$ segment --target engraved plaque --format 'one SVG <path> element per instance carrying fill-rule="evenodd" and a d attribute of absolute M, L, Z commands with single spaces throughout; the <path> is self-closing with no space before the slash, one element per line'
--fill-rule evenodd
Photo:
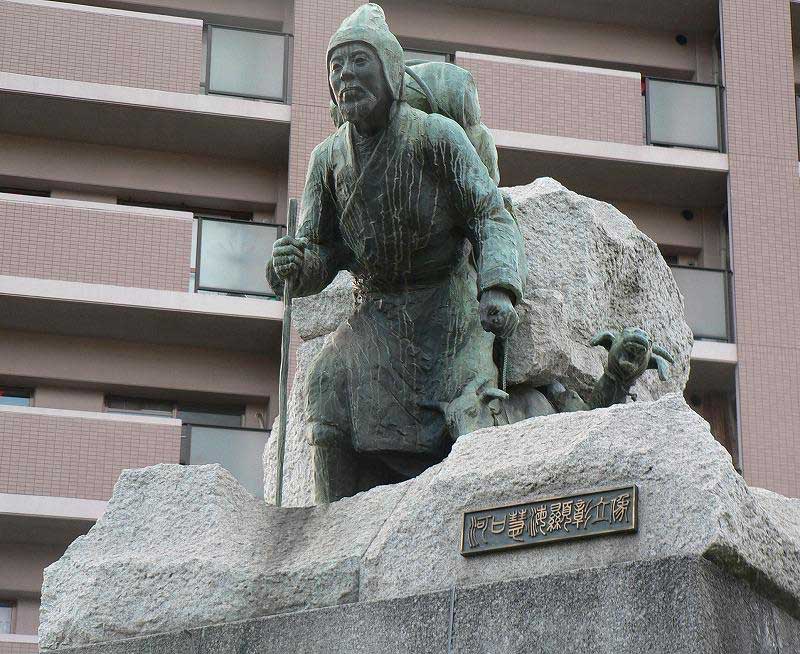
<path fill-rule="evenodd" d="M 466 556 L 507 549 L 609 534 L 632 533 L 637 530 L 637 486 L 632 485 L 618 488 L 593 491 L 568 496 L 536 499 L 523 503 L 464 512 L 462 520 L 461 554 Z"/>

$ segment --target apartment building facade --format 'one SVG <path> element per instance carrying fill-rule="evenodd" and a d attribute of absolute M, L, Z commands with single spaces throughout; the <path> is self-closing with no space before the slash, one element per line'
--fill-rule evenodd
<path fill-rule="evenodd" d="M 78 4 L 47 0 L 0 0 L 0 437 L 0 654 L 35 653 L 42 570 L 100 516 L 121 470 L 160 463 L 222 462 L 256 495 L 260 487 L 260 453 L 275 417 L 282 308 L 261 276 L 265 256 L 282 228 L 288 198 L 300 196 L 311 149 L 332 131 L 324 56 L 328 38 L 358 0 L 93 0 Z M 449 60 L 471 71 L 478 85 L 483 115 L 498 144 L 502 185 L 518 185 L 547 174 L 575 191 L 614 203 L 658 243 L 684 293 L 688 319 L 696 337 L 687 399 L 708 421 L 749 483 L 800 497 L 800 178 L 797 119 L 800 78 L 800 3 L 784 0 L 628 0 L 556 3 L 539 0 L 382 0 L 389 24 L 411 56 Z"/>

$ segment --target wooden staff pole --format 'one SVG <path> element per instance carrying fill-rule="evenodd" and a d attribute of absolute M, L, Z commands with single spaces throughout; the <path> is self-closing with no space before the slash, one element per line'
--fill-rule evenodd
<path fill-rule="evenodd" d="M 284 309 L 282 329 L 281 360 L 279 379 L 279 424 L 277 448 L 277 466 L 275 496 L 275 506 L 282 506 L 283 475 L 285 447 L 288 413 L 288 380 L 289 352 L 291 333 L 292 305 L 292 293 L 291 282 L 288 278 L 284 283 L 283 297 Z M 297 199 L 290 199 L 288 205 L 287 228 L 287 235 L 294 238 L 296 233 L 297 213 Z"/>

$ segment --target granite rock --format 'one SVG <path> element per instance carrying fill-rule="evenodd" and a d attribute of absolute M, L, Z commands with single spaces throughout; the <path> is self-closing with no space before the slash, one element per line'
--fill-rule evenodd
<path fill-rule="evenodd" d="M 753 493 L 733 467 L 729 453 L 712 438 L 708 425 L 677 393 L 653 402 L 638 402 L 599 410 L 536 418 L 509 426 L 480 430 L 458 440 L 446 461 L 417 477 L 362 560 L 361 595 L 378 598 L 454 584 L 483 583 L 511 576 L 534 576 L 558 570 L 669 556 L 695 555 L 708 557 L 776 597 L 785 592 L 787 602 L 797 609 L 800 596 L 800 513 L 783 511 L 778 500 L 766 503 L 763 490 Z M 438 516 L 456 513 L 468 508 L 513 503 L 525 498 L 565 495 L 587 489 L 637 483 L 640 495 L 640 529 L 635 536 L 567 542 L 563 546 L 539 548 L 535 556 L 521 549 L 498 556 L 463 559 L 450 544 L 459 540 L 459 526 L 453 522 L 444 529 Z"/>
<path fill-rule="evenodd" d="M 674 557 L 652 561 L 640 561 L 411 596 L 297 612 L 70 649 L 70 654 L 283 654 L 287 652 L 366 654 L 474 654 L 518 654 L 522 652 L 579 652 L 583 654 L 751 654 L 786 654 L 800 652 L 800 621 L 792 618 L 741 582 L 708 561 L 691 557 Z"/>
<path fill-rule="evenodd" d="M 684 316 L 682 295 L 656 244 L 612 205 L 574 193 L 551 178 L 541 178 L 528 185 L 504 189 L 511 202 L 524 239 L 528 265 L 525 300 L 520 308 L 521 322 L 509 345 L 508 380 L 510 384 L 525 382 L 540 384 L 556 379 L 587 397 L 595 380 L 602 374 L 606 354 L 601 348 L 589 346 L 591 338 L 600 330 L 639 326 L 647 331 L 675 357 L 667 383 L 660 382 L 655 371 L 647 371 L 632 389 L 642 399 L 654 399 L 671 392 L 681 392 L 686 385 L 693 338 Z"/>
<path fill-rule="evenodd" d="M 123 471 L 104 515 L 89 532 L 72 543 L 63 557 L 45 570 L 40 621 L 40 648 L 44 650 L 123 638 L 357 601 L 359 560 L 403 491 L 391 486 L 331 505 L 301 509 L 287 509 L 270 506 L 248 494 L 230 474 L 219 465 L 189 466 L 162 464 L 148 468 Z"/>
<path fill-rule="evenodd" d="M 324 507 L 276 508 L 253 499 L 219 466 L 185 467 L 164 465 L 122 473 L 105 516 L 84 536 L 71 545 L 62 559 L 46 569 L 42 600 L 41 648 L 52 649 L 325 606 L 396 598 L 641 561 L 658 561 L 673 557 L 706 559 L 796 617 L 800 614 L 800 517 L 796 501 L 749 488 L 733 468 L 729 454 L 712 438 L 707 424 L 676 393 L 652 402 L 638 402 L 587 412 L 554 415 L 474 432 L 458 440 L 447 460 L 405 483 L 379 487 Z M 465 558 L 458 553 L 462 511 L 633 483 L 639 487 L 639 528 L 636 534 L 607 536 Z"/>
<path fill-rule="evenodd" d="M 293 326 L 303 340 L 310 340 L 331 333 L 344 321 L 351 315 L 354 309 L 353 278 L 349 272 L 341 271 L 323 291 L 316 295 L 297 298 L 293 300 Z"/>

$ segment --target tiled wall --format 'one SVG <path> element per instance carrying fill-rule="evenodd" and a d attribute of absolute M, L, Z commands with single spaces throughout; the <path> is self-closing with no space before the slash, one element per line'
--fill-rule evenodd
<path fill-rule="evenodd" d="M 122 12 L 42 0 L 0 0 L 0 71 L 11 73 L 186 93 L 199 93 L 202 49 L 202 22 L 197 20 L 137 16 L 135 12 Z"/>
<path fill-rule="evenodd" d="M 483 120 L 490 128 L 600 141 L 640 145 L 644 144 L 643 125 L 643 99 L 641 93 L 641 77 L 637 74 L 613 71 L 458 52 L 455 63 L 471 72 L 477 84 Z"/>
<path fill-rule="evenodd" d="M 0 194 L 0 241 L 3 251 L 0 261 L 0 275 L 7 275 L 177 291 L 187 291 L 189 282 L 192 221 L 189 214 L 132 208 L 65 200 Z"/>
<path fill-rule="evenodd" d="M 724 53 L 728 145 L 730 168 L 730 215 L 738 369 L 739 425 L 744 473 L 749 483 L 800 498 L 800 301 L 800 183 L 794 98 L 790 4 L 776 0 L 721 0 Z"/>
<path fill-rule="evenodd" d="M 180 447 L 180 425 L 178 421 L 147 422 L 122 419 L 110 419 L 98 414 L 88 413 L 81 417 L 78 412 L 49 409 L 0 407 L 0 493 L 107 500 L 122 469 L 143 467 L 160 463 L 178 463 Z"/>
<path fill-rule="evenodd" d="M 39 652 L 38 645 L 33 643 L 18 643 L 4 642 L 0 641 L 0 654 L 36 654 Z"/>

